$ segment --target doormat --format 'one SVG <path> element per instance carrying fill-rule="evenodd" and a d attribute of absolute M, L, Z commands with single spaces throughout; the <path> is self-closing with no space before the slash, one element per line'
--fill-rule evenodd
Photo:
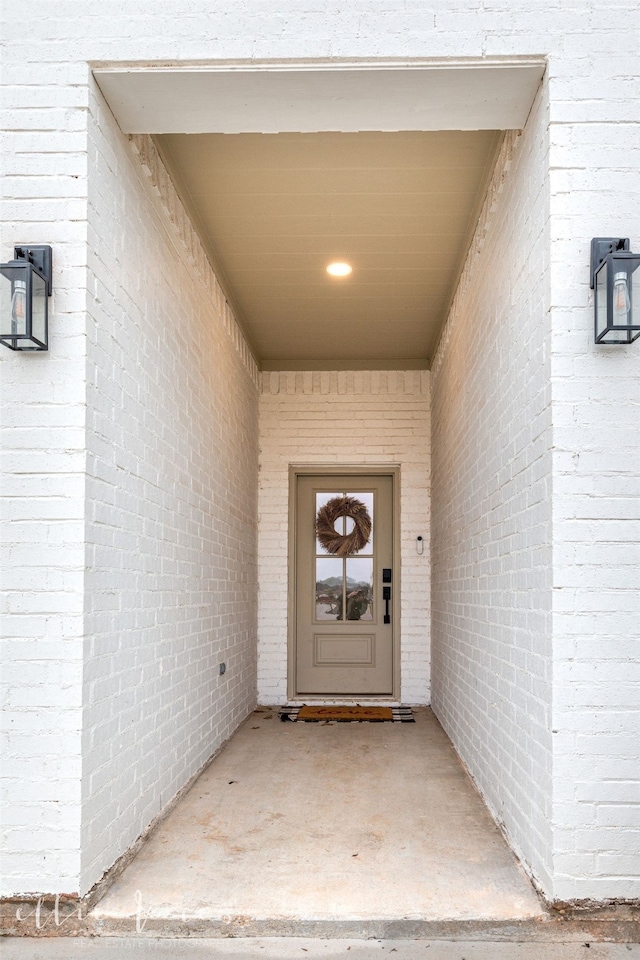
<path fill-rule="evenodd" d="M 300 706 L 286 706 L 281 708 L 279 714 L 281 721 L 302 722 L 387 722 L 414 723 L 415 719 L 411 708 L 406 706 L 383 707 L 373 706 L 351 706 L 339 705 L 317 706 L 304 705 Z"/>

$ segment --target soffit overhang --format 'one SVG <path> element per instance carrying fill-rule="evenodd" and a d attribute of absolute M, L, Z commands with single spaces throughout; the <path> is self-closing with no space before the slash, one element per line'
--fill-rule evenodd
<path fill-rule="evenodd" d="M 460 273 L 504 131 L 523 128 L 544 71 L 544 61 L 524 59 L 498 61 L 365 64 L 101 65 L 94 68 L 95 77 L 124 133 L 151 133 L 208 252 L 232 306 L 263 369 L 428 367 Z M 323 271 L 330 259 L 346 259 L 354 265 L 353 277 L 336 285 Z"/>

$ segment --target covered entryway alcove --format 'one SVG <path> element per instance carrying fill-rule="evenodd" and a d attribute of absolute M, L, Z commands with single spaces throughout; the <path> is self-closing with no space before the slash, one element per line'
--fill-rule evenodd
<path fill-rule="evenodd" d="M 299 695 L 292 671 L 290 548 L 297 476 L 339 476 L 338 493 L 349 494 L 348 474 L 395 478 L 390 501 L 396 619 L 389 679 L 366 695 L 421 707 L 415 728 L 283 728 L 264 710 L 246 725 L 171 816 L 178 834 L 158 833 L 97 907 L 99 922 L 137 923 L 135 890 L 154 890 L 143 906 L 147 931 L 190 911 L 184 894 L 204 842 L 225 844 L 225 884 L 239 895 L 216 906 L 215 858 L 206 862 L 195 920 L 223 925 L 236 916 L 291 918 L 281 899 L 241 904 L 247 876 L 265 846 L 232 840 L 267 828 L 251 822 L 252 801 L 274 788 L 282 804 L 267 815 L 288 825 L 281 843 L 294 845 L 314 801 L 302 788 L 319 766 L 329 771 L 326 790 L 354 794 L 350 829 L 324 842 L 334 811 L 318 801 L 315 846 L 304 868 L 316 879 L 327 864 L 326 891 L 337 880 L 362 883 L 339 859 L 369 857 L 376 846 L 410 860 L 408 879 L 425 867 L 420 851 L 439 801 L 421 812 L 418 787 L 438 768 L 443 810 L 458 807 L 473 835 L 466 854 L 441 830 L 442 860 L 429 868 L 473 876 L 464 907 L 428 898 L 429 878 L 422 873 L 409 912 L 413 920 L 535 918 L 541 909 L 429 711 L 432 706 L 527 868 L 544 887 L 547 856 L 549 662 L 545 659 L 547 543 L 544 322 L 547 303 L 544 269 L 546 155 L 542 61 L 167 67 L 101 66 L 95 69 L 91 221 L 97 237 L 109 216 L 125 233 L 106 254 L 97 242 L 91 256 L 95 318 L 121 323 L 133 351 L 123 390 L 139 404 L 141 448 L 121 439 L 113 462 L 102 450 L 122 396 L 109 396 L 109 365 L 128 361 L 96 322 L 94 431 L 96 515 L 92 518 L 95 638 L 86 683 L 103 679 L 113 581 L 105 573 L 114 546 L 107 535 L 121 477 L 136 478 L 116 507 L 141 520 L 135 537 L 173 541 L 154 527 L 169 497 L 159 476 L 159 456 L 175 460 L 172 495 L 189 528 L 189 542 L 163 551 L 156 584 L 158 611 L 149 602 L 129 629 L 148 631 L 131 664 L 123 647 L 108 653 L 123 679 L 109 710 L 101 697 L 89 698 L 84 873 L 89 888 L 198 771 L 258 703 L 275 706 Z M 404 894 L 377 915 L 333 896 L 316 911 L 305 893 L 307 919 L 371 922 L 399 915 Z M 131 679 L 141 671 L 156 695 L 164 733 L 159 738 Z M 125 749 L 127 721 L 145 735 L 127 746 L 128 767 L 104 747 L 112 723 Z M 179 616 L 163 598 L 163 577 L 187 585 Z M 400 805 L 384 827 L 388 797 L 407 788 L 415 820 Z M 350 262 L 353 276 L 336 282 L 323 272 L 332 259 Z M 173 353 L 164 357 L 152 319 L 164 315 Z M 180 620 L 185 610 L 200 611 L 199 628 L 185 611 L 191 637 L 180 648 Z M 150 306 L 121 313 L 144 283 Z M 221 321 L 212 340 L 205 309 L 207 296 Z M 170 892 L 154 888 L 148 869 L 173 880 Z M 139 764 L 148 766 L 144 790 L 130 784 Z M 224 793 L 245 780 L 251 789 L 242 801 Z M 162 852 L 162 843 L 183 855 L 181 871 Z M 175 420 L 155 416 L 171 395 Z M 338 689 L 313 688 L 321 701 L 341 696 Z M 370 874 L 374 899 L 384 900 L 384 887 Z M 149 761 L 132 761 L 147 739 Z M 484 883 L 495 896 L 472 898 Z M 366 836 L 357 836 L 368 804 Z M 204 556 L 206 589 L 197 572 Z"/>
<path fill-rule="evenodd" d="M 518 522 L 509 486 L 490 486 L 493 458 L 500 455 L 502 422 L 518 423 L 518 379 L 537 352 L 520 339 L 522 355 L 508 357 L 509 323 L 525 331 L 544 306 L 541 277 L 535 302 L 527 289 L 526 250 L 536 243 L 545 170 L 540 128 L 542 63 L 506 61 L 480 64 L 368 64 L 157 69 L 99 67 L 95 78 L 184 240 L 181 201 L 217 274 L 236 339 L 246 339 L 261 368 L 258 562 L 258 703 L 277 705 L 293 698 L 394 701 L 430 705 L 430 550 L 431 398 L 434 404 L 434 558 L 434 704 L 529 868 L 540 874 L 526 843 L 543 786 L 532 764 L 536 724 L 546 704 L 544 691 L 523 709 L 524 724 L 511 711 L 522 694 L 508 636 L 502 637 L 507 676 L 482 632 L 509 631 L 504 606 L 519 607 L 516 592 L 497 598 L 498 570 L 488 594 L 488 568 Z M 202 921 L 216 919 L 216 882 L 227 890 L 217 916 L 285 917 L 318 921 L 369 921 L 401 914 L 424 920 L 448 917 L 500 920 L 539 914 L 539 906 L 467 784 L 432 715 L 421 713 L 415 729 L 282 729 L 271 712 L 254 716 L 97 908 L 97 917 L 125 921 L 135 890 L 146 889 L 145 918 L 168 924 L 184 909 Z M 385 671 L 360 689 L 352 679 L 323 682 L 327 651 L 336 649 L 336 629 L 304 674 L 296 663 L 296 569 L 305 569 L 295 531 L 300 482 L 307 490 L 364 490 L 365 474 L 389 478 L 389 553 L 382 566 L 394 568 L 394 642 Z M 444 822 L 435 829 L 434 783 L 445 809 L 462 809 L 458 847 Z M 326 798 L 351 798 L 351 818 L 326 841 L 335 814 Z M 414 898 L 396 877 L 397 905 L 377 886 L 386 872 L 404 873 Z M 371 897 L 336 898 L 329 892 L 337 881 L 361 890 L 365 870 Z M 356 655 L 373 664 L 375 636 L 364 625 Z M 321 797 L 305 791 L 318 764 L 330 771 Z M 324 268 L 334 260 L 348 262 L 354 273 L 344 280 L 328 278 Z M 415 822 L 402 805 L 384 818 L 395 791 L 409 794 Z M 522 458 L 540 459 L 535 437 L 519 435 Z M 319 602 L 328 610 L 326 562 L 318 560 Z M 226 663 L 231 687 L 247 676 L 245 662 Z M 487 528 L 497 510 L 504 535 L 495 540 Z M 523 750 L 530 775 L 526 784 L 516 766 Z M 303 826 L 311 820 L 316 841 L 305 845 Z M 305 885 L 304 870 L 314 872 L 316 894 Z M 518 287 L 522 308 L 509 317 Z M 443 891 L 452 885 L 460 895 L 451 902 Z M 383 852 L 379 878 L 372 864 Z M 529 790 L 525 804 L 514 788 Z M 520 197 L 524 176 L 531 192 Z M 271 806 L 258 799 L 273 792 Z"/>

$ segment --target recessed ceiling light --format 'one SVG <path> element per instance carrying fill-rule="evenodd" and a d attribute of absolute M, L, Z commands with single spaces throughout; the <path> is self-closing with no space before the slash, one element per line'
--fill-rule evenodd
<path fill-rule="evenodd" d="M 335 262 L 328 265 L 326 268 L 327 273 L 335 277 L 346 277 L 352 273 L 352 267 L 348 264 L 344 262 Z"/>

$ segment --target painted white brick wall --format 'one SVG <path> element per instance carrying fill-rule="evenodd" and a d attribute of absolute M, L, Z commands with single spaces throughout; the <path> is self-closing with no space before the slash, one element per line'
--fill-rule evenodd
<path fill-rule="evenodd" d="M 586 38 L 582 56 L 556 65 L 552 86 L 550 141 L 550 220 L 552 334 L 550 345 L 553 409 L 553 474 L 554 806 L 554 891 L 557 898 L 640 898 L 640 479 L 640 345 L 604 348 L 593 343 L 593 307 L 588 275 L 589 247 L 592 236 L 629 236 L 633 251 L 640 250 L 640 18 L 637 4 L 625 5 L 605 20 L 604 29 Z M 630 29 L 614 29 L 621 16 Z"/>
<path fill-rule="evenodd" d="M 640 112 L 629 78 L 639 76 L 640 19 L 633 4 L 627 5 L 586 33 L 567 33 L 562 56 L 551 56 L 548 69 L 549 117 L 548 236 L 539 251 L 520 244 L 523 228 L 517 212 L 531 214 L 528 201 L 537 170 L 525 171 L 525 159 L 508 171 L 505 190 L 512 190 L 512 223 L 495 219 L 506 211 L 500 200 L 492 215 L 517 251 L 527 254 L 518 265 L 509 247 L 499 264 L 486 246 L 479 259 L 494 279 L 488 286 L 478 270 L 476 284 L 467 296 L 480 298 L 474 324 L 493 330 L 496 306 L 492 286 L 500 290 L 500 277 L 507 273 L 511 281 L 502 298 L 522 299 L 521 282 L 535 283 L 529 257 L 547 277 L 549 324 L 542 309 L 537 347 L 551 387 L 551 468 L 545 463 L 551 518 L 547 543 L 550 553 L 551 648 L 543 639 L 544 659 L 550 655 L 551 678 L 532 663 L 531 679 L 516 689 L 520 704 L 532 690 L 553 708 L 538 714 L 538 741 L 528 762 L 530 772 L 552 769 L 552 781 L 541 791 L 528 792 L 524 807 L 504 788 L 520 748 L 494 750 L 495 759 L 480 761 L 481 751 L 460 748 L 497 815 L 505 821 L 510 838 L 550 896 L 556 899 L 638 898 L 640 891 L 640 704 L 637 697 L 640 596 L 638 589 L 640 538 L 637 479 L 640 468 L 640 434 L 631 425 L 640 397 L 637 355 L 635 348 L 604 348 L 593 345 L 592 295 L 588 288 L 589 241 L 595 235 L 630 236 L 635 250 L 640 244 L 637 128 Z M 437 604 L 454 598 L 434 585 L 434 704 L 452 676 L 441 674 Z M 459 357 L 451 383 L 486 376 L 487 353 Z M 446 456 L 434 425 L 434 532 L 440 528 L 440 480 Z M 443 558 L 434 545 L 433 562 L 437 582 L 460 562 L 451 555 Z M 527 582 L 528 601 L 545 609 L 540 571 Z M 470 744 L 479 718 L 457 716 L 462 738 Z M 495 367 L 513 349 L 508 336 L 495 341 Z M 524 367 L 517 362 L 518 381 L 530 380 L 535 350 Z M 491 684 L 483 691 L 474 670 L 475 703 L 491 692 Z M 528 315 L 524 330 L 512 329 L 517 342 L 532 334 Z M 497 514 L 494 510 L 481 518 L 486 537 Z M 536 480 L 522 506 L 528 513 L 535 502 Z M 529 119 L 530 157 L 535 155 L 534 115 Z M 496 570 L 520 561 L 496 555 Z M 480 436 L 489 423 L 473 415 Z M 551 758 L 547 754 L 546 725 L 552 735 Z M 620 18 L 627 19 L 630 30 L 619 33 Z M 551 33 L 541 49 L 554 48 Z M 479 637 L 486 637 L 487 626 L 476 626 Z M 455 485 L 471 480 L 464 472 Z M 529 389 L 525 397 L 529 409 L 533 396 Z M 579 5 L 587 19 L 589 4 Z M 440 377 L 434 367 L 434 390 Z M 547 405 L 540 394 L 540 413 Z M 532 296 L 528 310 L 540 301 Z M 503 401 L 511 394 L 505 383 Z"/>
<path fill-rule="evenodd" d="M 150 139 L 135 138 L 136 158 L 98 91 L 94 89 L 90 103 L 89 272 L 88 339 L 87 604 L 84 688 L 82 889 L 89 888 L 256 706 L 257 423 L 258 409 L 257 371 Z M 219 663 L 226 663 L 226 674 L 219 676 Z"/>
<path fill-rule="evenodd" d="M 16 51 L 4 50 L 2 82 L 30 84 L 31 97 L 15 85 L 2 90 L 0 222 L 0 259 L 9 260 L 18 243 L 51 243 L 54 249 L 53 335 L 49 352 L 27 356 L 0 349 L 0 569 L 2 738 L 0 896 L 22 891 L 78 892 L 79 886 L 81 799 L 80 795 L 85 531 L 85 387 L 84 313 L 85 304 L 87 144 L 83 121 L 88 90 L 68 85 L 50 90 L 38 80 L 38 66 L 22 64 L 19 76 L 10 74 Z M 86 78 L 86 67 L 79 66 L 69 72 Z"/>
<path fill-rule="evenodd" d="M 551 615 L 551 415 L 548 348 L 549 319 L 546 263 L 548 259 L 547 96 L 540 94 L 523 135 L 507 134 L 470 253 L 433 368 L 433 507 L 432 542 L 433 584 L 433 707 L 498 820 L 503 823 L 513 845 L 544 889 L 549 890 L 552 873 L 552 761 L 551 718 L 552 680 Z"/>
<path fill-rule="evenodd" d="M 82 115 L 87 131 L 70 137 L 63 119 L 15 107 L 12 117 L 18 131 L 5 139 L 2 254 L 9 259 L 14 242 L 48 242 L 54 245 L 54 295 L 51 301 L 51 350 L 37 357 L 0 353 L 3 469 L 1 489 L 3 622 L 3 847 L 1 896 L 33 892 L 84 893 L 131 843 L 252 708 L 256 701 L 257 367 L 160 164 L 145 176 L 141 162 L 154 166 L 155 153 L 145 137 L 138 140 L 138 159 L 87 76 L 87 69 L 63 72 L 65 80 L 86 83 L 81 93 L 69 86 L 69 116 Z M 58 134 L 35 135 L 46 122 L 61 123 Z M 65 85 L 48 99 L 65 104 Z M 39 202 L 38 194 L 60 198 L 56 203 Z M 224 680 L 217 675 L 221 659 L 228 665 Z"/>
<path fill-rule="evenodd" d="M 261 703 L 279 704 L 287 701 L 287 613 L 289 464 L 400 465 L 401 559 L 401 697 L 404 702 L 419 704 L 429 703 L 429 498 L 429 373 L 425 371 L 327 371 L 319 372 L 263 372 L 260 411 L 259 552 L 259 646 L 258 695 Z M 416 554 L 416 536 L 424 537 L 425 551 L 421 557 Z"/>
<path fill-rule="evenodd" d="M 637 896 L 640 820 L 638 804 L 637 702 L 631 680 L 636 669 L 640 595 L 635 578 L 638 545 L 637 478 L 640 437 L 634 426 L 639 397 L 638 348 L 604 350 L 591 344 L 591 308 L 586 276 L 590 236 L 621 233 L 640 245 L 638 190 L 638 53 L 640 41 L 636 0 L 607 5 L 595 0 L 427 0 L 354 0 L 346 7 L 291 0 L 276 10 L 255 0 L 233 0 L 215 7 L 209 0 L 58 0 L 54 5 L 2 5 L 3 155 L 2 258 L 10 258 L 14 242 L 52 242 L 55 246 L 55 286 L 51 352 L 47 356 L 19 358 L 2 351 L 0 371 L 4 460 L 2 483 L 4 534 L 3 572 L 6 654 L 26 669 L 7 683 L 13 766 L 7 780 L 12 855 L 4 890 L 74 891 L 79 881 L 80 668 L 84 593 L 84 441 L 76 435 L 85 404 L 85 347 L 88 62 L 171 62 L 314 58 L 447 58 L 546 55 L 550 119 L 549 248 L 548 274 L 553 423 L 553 534 L 554 778 L 553 894 L 572 897 Z M 67 762 L 61 767 L 41 740 L 27 740 L 32 733 L 53 735 Z M 24 444 L 14 426 L 27 423 Z M 464 371 L 460 370 L 455 389 L 462 389 Z"/>

